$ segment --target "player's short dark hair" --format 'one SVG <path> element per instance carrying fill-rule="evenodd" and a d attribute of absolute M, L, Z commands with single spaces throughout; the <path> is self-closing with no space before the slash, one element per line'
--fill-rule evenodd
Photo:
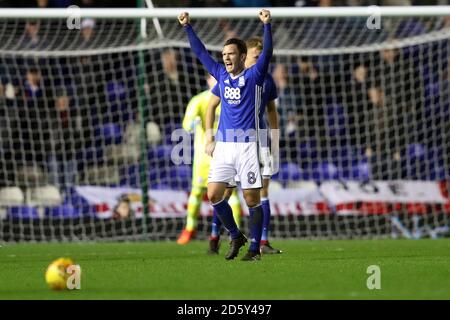
<path fill-rule="evenodd" d="M 230 38 L 225 42 L 224 46 L 231 45 L 236 45 L 238 50 L 240 54 L 247 54 L 247 47 L 246 43 L 242 40 L 238 38 Z"/>
<path fill-rule="evenodd" d="M 38 74 L 40 72 L 38 67 L 34 66 L 30 66 L 27 71 L 27 72 L 35 74 Z"/>
<path fill-rule="evenodd" d="M 261 51 L 263 50 L 263 42 L 262 38 L 258 37 L 255 37 L 248 39 L 246 42 L 247 49 L 254 48 L 256 48 Z"/>

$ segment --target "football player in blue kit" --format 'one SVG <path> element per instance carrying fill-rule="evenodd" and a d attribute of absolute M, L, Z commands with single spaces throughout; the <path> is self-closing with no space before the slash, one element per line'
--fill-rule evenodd
<path fill-rule="evenodd" d="M 207 191 L 209 200 L 216 211 L 225 228 L 229 231 L 231 236 L 230 249 L 225 258 L 229 261 L 237 256 L 241 247 L 247 242 L 247 238 L 239 229 L 234 220 L 230 206 L 224 197 L 225 189 L 234 183 L 236 175 L 239 178 L 244 198 L 249 209 L 250 217 L 250 244 L 248 252 L 241 260 L 248 261 L 260 260 L 260 243 L 262 232 L 263 211 L 261 205 L 260 189 L 262 188 L 262 179 L 259 156 L 259 110 L 261 106 L 264 81 L 268 72 L 269 63 L 273 53 L 270 11 L 263 9 L 259 11 L 259 17 L 264 25 L 263 50 L 256 63 L 251 68 L 245 69 L 245 63 L 247 48 L 243 40 L 235 38 L 228 39 L 225 43 L 222 51 L 223 65 L 212 58 L 190 24 L 189 14 L 185 11 L 177 17 L 187 33 L 191 48 L 197 57 L 207 70 L 217 81 L 220 90 L 221 110 L 218 130 L 214 137 L 212 129 L 215 115 L 207 112 L 206 119 L 207 140 L 206 151 L 212 158 Z"/>

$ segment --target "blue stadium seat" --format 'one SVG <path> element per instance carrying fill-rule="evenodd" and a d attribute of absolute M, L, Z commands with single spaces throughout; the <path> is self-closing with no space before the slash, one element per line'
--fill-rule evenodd
<path fill-rule="evenodd" d="M 335 165 L 339 167 L 344 175 L 350 173 L 355 160 L 357 159 L 357 153 L 351 145 L 345 144 L 343 145 L 339 145 L 334 148 L 332 148 L 329 154 Z"/>
<path fill-rule="evenodd" d="M 352 166 L 352 170 L 351 179 L 354 180 L 361 180 L 363 181 L 370 180 L 372 176 L 371 169 L 369 162 L 365 160 L 359 161 L 357 160 L 353 162 Z"/>
<path fill-rule="evenodd" d="M 326 122 L 327 126 L 328 134 L 333 137 L 344 137 L 346 133 L 346 118 L 345 109 L 343 105 L 337 104 L 331 104 L 326 107 L 326 116 L 327 120 Z"/>
<path fill-rule="evenodd" d="M 444 155 L 444 151 L 442 147 L 432 147 L 427 150 L 426 154 L 426 158 L 427 166 L 429 170 L 429 175 L 428 179 L 433 180 L 443 180 L 448 179 L 450 175 L 450 171 L 447 173 L 445 169 L 446 165 Z"/>
<path fill-rule="evenodd" d="M 280 148 L 279 153 L 279 162 L 285 162 L 287 161 L 287 157 L 288 153 L 287 152 L 287 148 Z"/>
<path fill-rule="evenodd" d="M 160 158 L 166 158 L 170 159 L 172 154 L 173 146 L 171 145 L 159 145 L 161 146 L 157 146 L 157 157 Z"/>
<path fill-rule="evenodd" d="M 150 161 L 154 160 L 156 158 L 157 152 L 157 148 L 158 146 L 149 145 L 147 151 L 147 160 Z"/>
<path fill-rule="evenodd" d="M 89 216 L 96 217 L 94 205 L 90 204 L 86 199 L 76 192 L 75 188 L 66 188 L 65 191 L 64 205 L 69 205 L 73 207 L 84 216 Z"/>
<path fill-rule="evenodd" d="M 298 148 L 298 152 L 299 162 L 301 163 L 301 167 L 303 168 L 307 168 L 311 162 L 312 161 L 317 161 L 319 157 L 319 154 L 317 146 L 317 142 L 314 140 L 309 140 L 307 141 L 303 141 L 299 143 Z"/>
<path fill-rule="evenodd" d="M 186 191 L 191 189 L 191 180 L 183 180 L 179 181 L 172 181 L 171 184 L 170 183 L 172 189 L 179 190 L 186 190 Z"/>
<path fill-rule="evenodd" d="M 124 84 L 121 82 L 113 81 L 109 81 L 106 86 L 107 96 L 109 102 L 120 101 L 124 101 L 126 98 L 126 90 Z"/>
<path fill-rule="evenodd" d="M 184 180 L 169 178 L 171 177 L 167 176 L 161 179 L 151 180 L 149 185 L 151 189 L 166 190 L 180 190 L 189 191 L 191 187 L 189 182 L 192 180 L 182 179 Z"/>
<path fill-rule="evenodd" d="M 354 156 L 354 152 L 351 145 L 350 145 L 344 144 L 346 145 L 338 145 L 334 147 L 332 147 L 330 151 L 330 155 L 332 159 L 339 162 L 340 161 L 350 159 Z"/>
<path fill-rule="evenodd" d="M 174 165 L 171 159 L 171 155 L 173 147 L 170 145 L 158 145 L 158 146 L 150 148 L 148 154 L 148 158 L 149 174 L 150 180 L 160 179 L 166 176 L 170 168 L 170 167 Z"/>
<path fill-rule="evenodd" d="M 39 217 L 38 208 L 34 207 L 24 206 L 12 206 L 14 207 L 9 207 L 7 210 L 7 216 L 12 219 L 39 219 Z"/>
<path fill-rule="evenodd" d="M 425 119 L 435 119 L 441 112 L 442 107 L 441 104 L 441 89 L 440 84 L 437 82 L 429 84 L 425 87 L 424 98 L 425 96 L 424 103 L 424 115 Z"/>
<path fill-rule="evenodd" d="M 103 125 L 101 125 L 100 132 L 105 144 L 117 144 L 121 143 L 122 139 L 122 130 L 119 124 L 113 123 L 107 123 Z"/>
<path fill-rule="evenodd" d="M 417 36 L 422 34 L 426 32 L 426 28 L 422 22 L 417 20 L 413 20 L 411 17 L 411 19 L 403 20 L 398 24 L 397 29 L 395 32 L 396 36 L 394 37 L 398 38 L 401 38 Z"/>
<path fill-rule="evenodd" d="M 425 98 L 425 118 L 434 121 L 433 126 L 434 126 L 441 121 L 450 121 L 450 109 L 449 96 L 448 89 L 449 85 L 448 82 L 441 83 L 439 82 L 435 82 L 427 85 L 424 92 Z"/>
<path fill-rule="evenodd" d="M 170 168 L 168 167 L 160 167 L 150 166 L 149 170 L 148 171 L 148 177 L 149 181 L 153 182 L 155 181 L 159 181 L 163 180 L 168 177 L 168 173 L 170 170 Z"/>
<path fill-rule="evenodd" d="M 450 176 L 450 169 L 447 173 L 444 166 L 434 165 L 430 167 L 430 169 L 428 179 L 434 181 L 441 181 L 448 180 Z"/>
<path fill-rule="evenodd" d="M 426 156 L 426 160 L 432 163 L 440 165 L 444 165 L 444 151 L 442 147 L 431 147 L 427 149 Z"/>
<path fill-rule="evenodd" d="M 174 179 L 191 179 L 192 175 L 192 166 L 188 165 L 174 165 L 171 169 L 170 173 L 170 177 Z"/>
<path fill-rule="evenodd" d="M 438 97 L 441 95 L 440 84 L 439 82 L 433 82 L 425 86 L 425 89 L 424 94 L 426 98 Z"/>
<path fill-rule="evenodd" d="M 312 172 L 312 176 L 313 180 L 319 181 L 328 180 L 332 180 L 337 179 L 342 176 L 342 175 L 339 169 L 334 163 L 325 161 L 323 162 L 316 163 L 313 165 Z"/>
<path fill-rule="evenodd" d="M 407 178 L 412 179 L 421 179 L 419 180 L 429 179 L 427 175 L 429 171 L 427 168 L 427 163 L 426 158 L 427 150 L 424 145 L 418 143 L 414 143 L 407 146 L 406 151 L 406 172 Z"/>
<path fill-rule="evenodd" d="M 130 112 L 129 108 L 129 104 L 125 102 L 127 98 L 127 88 L 122 81 L 111 81 L 107 83 L 106 88 L 108 104 L 108 108 L 109 108 L 108 112 L 119 119 L 125 122 L 132 118 L 131 110 Z"/>
<path fill-rule="evenodd" d="M 192 177 L 192 167 L 188 165 L 175 165 L 170 168 L 170 186 L 176 189 L 188 189 L 190 185 Z"/>
<path fill-rule="evenodd" d="M 162 159 L 165 160 L 170 160 L 173 147 L 172 145 L 159 145 L 155 147 L 150 147 L 148 151 L 148 159 L 150 162 L 154 161 L 158 161 Z"/>
<path fill-rule="evenodd" d="M 282 163 L 280 166 L 279 172 L 274 175 L 272 179 L 277 180 L 284 184 L 286 184 L 291 181 L 297 181 L 301 179 L 302 177 L 302 173 L 299 166 L 297 164 L 293 163 Z"/>
<path fill-rule="evenodd" d="M 417 143 L 413 144 L 411 144 L 407 146 L 407 158 L 413 160 L 423 160 L 425 159 L 426 151 L 427 153 L 425 146 L 421 144 Z"/>
<path fill-rule="evenodd" d="M 73 219 L 82 217 L 82 213 L 78 211 L 75 207 L 69 204 L 64 205 L 45 208 L 45 216 L 51 218 L 73 218 Z"/>
<path fill-rule="evenodd" d="M 151 189 L 158 190 L 170 190 L 172 189 L 169 184 L 165 183 L 154 183 L 156 184 L 151 184 Z"/>

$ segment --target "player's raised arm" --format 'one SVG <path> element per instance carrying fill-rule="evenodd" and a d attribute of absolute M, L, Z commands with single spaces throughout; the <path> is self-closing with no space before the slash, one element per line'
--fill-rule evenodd
<path fill-rule="evenodd" d="M 263 81 L 266 73 L 267 73 L 269 64 L 273 53 L 273 48 L 271 26 L 271 16 L 269 10 L 262 9 L 259 14 L 260 20 L 263 22 L 264 26 L 263 50 L 257 61 L 255 67 L 259 76 L 261 77 L 261 81 Z"/>
<path fill-rule="evenodd" d="M 211 57 L 204 45 L 198 37 L 190 24 L 190 18 L 188 12 L 184 12 L 179 15 L 178 19 L 180 23 L 183 27 L 187 33 L 190 45 L 195 54 L 200 61 L 208 71 L 208 72 L 212 74 L 214 78 L 218 79 L 220 71 L 222 66 Z"/>
<path fill-rule="evenodd" d="M 214 130 L 214 126 L 216 109 L 220 103 L 220 97 L 215 94 L 218 89 L 218 84 L 212 90 L 212 94 L 208 104 L 206 113 L 205 118 L 205 125 L 206 139 L 205 152 L 210 156 L 212 156 L 215 147 Z"/>

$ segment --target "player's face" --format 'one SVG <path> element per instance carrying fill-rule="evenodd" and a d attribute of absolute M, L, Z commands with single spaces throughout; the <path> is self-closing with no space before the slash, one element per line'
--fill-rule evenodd
<path fill-rule="evenodd" d="M 248 48 L 247 53 L 247 55 L 245 63 L 246 67 L 248 68 L 255 64 L 256 64 L 257 61 L 262 51 L 255 47 L 253 48 Z"/>
<path fill-rule="evenodd" d="M 231 45 L 224 46 L 223 53 L 222 51 L 223 59 L 227 72 L 232 74 L 234 75 L 240 72 L 244 69 L 245 54 L 240 54 L 236 45 L 235 44 L 231 44 Z"/>

